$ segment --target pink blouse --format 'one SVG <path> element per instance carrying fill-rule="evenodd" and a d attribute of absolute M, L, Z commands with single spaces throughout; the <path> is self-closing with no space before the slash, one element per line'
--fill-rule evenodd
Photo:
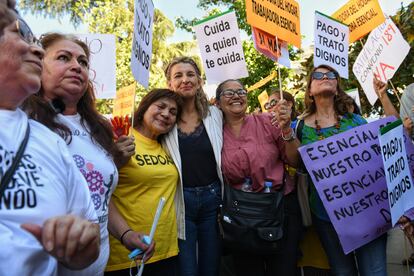
<path fill-rule="evenodd" d="M 238 138 L 233 134 L 229 127 L 225 123 L 223 131 L 222 169 L 224 176 L 225 182 L 231 185 L 235 188 L 240 189 L 246 177 L 252 178 L 252 188 L 254 192 L 263 192 L 265 179 L 272 181 L 273 189 L 279 189 L 283 183 L 284 169 L 284 162 L 286 162 L 285 147 L 280 128 L 271 124 L 271 115 L 267 113 L 264 114 L 247 115 L 241 128 L 240 135 Z"/>

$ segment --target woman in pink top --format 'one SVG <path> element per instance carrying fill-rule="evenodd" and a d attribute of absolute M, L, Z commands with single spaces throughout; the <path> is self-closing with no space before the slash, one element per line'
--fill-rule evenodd
<path fill-rule="evenodd" d="M 271 122 L 271 115 L 267 113 L 247 115 L 247 93 L 240 81 L 236 80 L 226 80 L 217 87 L 216 94 L 217 102 L 224 115 L 222 162 L 222 169 L 226 183 L 239 190 L 247 177 L 252 179 L 252 192 L 263 192 L 265 179 L 271 181 L 273 190 L 283 189 L 284 179 L 284 164 L 287 163 L 295 168 L 298 160 L 298 147 L 299 143 L 290 127 L 291 121 L 290 117 L 291 109 L 284 99 L 277 103 L 276 114 L 278 125 L 274 126 Z M 264 255 L 241 254 L 233 251 L 233 258 L 237 275 L 253 275 L 257 276 L 266 275 L 295 275 L 299 239 L 301 228 L 301 218 L 296 195 L 290 193 L 285 195 L 285 217 L 281 250 L 280 254 Z"/>

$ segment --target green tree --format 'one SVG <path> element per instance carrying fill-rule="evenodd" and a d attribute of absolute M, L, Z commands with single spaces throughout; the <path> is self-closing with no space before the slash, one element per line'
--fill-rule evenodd
<path fill-rule="evenodd" d="M 254 84 L 269 75 L 272 71 L 277 70 L 277 64 L 257 51 L 255 49 L 252 41 L 244 41 L 243 46 L 246 64 L 249 72 L 249 76 L 241 80 L 245 86 L 250 86 Z M 206 11 L 206 17 L 222 12 L 229 9 L 233 9 L 236 13 L 239 28 L 248 35 L 252 33 L 250 25 L 248 25 L 246 20 L 245 1 L 236 0 L 238 1 L 228 0 L 221 1 L 211 0 L 200 0 L 198 6 L 198 7 Z M 254 111 L 259 105 L 257 97 L 263 90 L 267 90 L 272 87 L 279 87 L 278 78 L 275 78 L 262 87 L 249 93 L 248 96 L 248 101 L 249 111 Z M 297 94 L 298 90 L 297 80 L 295 80 L 291 70 L 283 67 L 281 70 L 282 86 L 283 90 L 289 89 L 287 90 L 293 94 Z M 177 27 L 191 32 L 194 24 L 202 18 L 190 18 L 178 17 L 175 23 Z M 296 60 L 299 58 L 301 51 L 290 47 L 289 50 L 291 60 Z"/>
<path fill-rule="evenodd" d="M 414 3 L 412 2 L 406 7 L 402 7 L 392 18 L 411 47 L 410 52 L 401 65 L 392 80 L 395 87 L 401 91 L 407 85 L 413 82 L 414 71 L 412 50 L 414 45 L 414 20 L 413 9 Z M 303 99 L 308 73 L 313 67 L 313 54 L 308 54 L 304 55 L 303 50 L 295 51 L 291 48 L 289 48 L 291 60 L 300 65 L 294 70 L 282 70 L 283 88 L 289 88 L 288 90 L 295 95 L 299 105 L 303 105 Z M 244 42 L 244 49 L 249 72 L 250 76 L 242 81 L 248 86 L 268 75 L 276 66 L 266 58 L 255 51 L 251 42 Z M 233 8 L 236 12 L 238 19 L 238 24 L 240 29 L 244 30 L 247 34 L 251 34 L 251 29 L 246 20 L 245 1 L 241 0 L 199 0 L 198 8 L 199 7 L 207 11 L 213 8 Z M 349 79 L 342 81 L 342 86 L 346 90 L 354 88 L 358 88 L 360 92 L 362 110 L 367 115 L 384 113 L 378 101 L 374 107 L 370 105 L 355 76 L 351 73 Z M 362 43 L 366 42 L 366 37 L 352 44 L 349 49 L 349 72 L 352 72 L 352 67 L 356 59 L 362 48 Z M 177 27 L 190 31 L 193 24 L 198 20 L 197 18 L 187 19 L 180 17 L 175 22 Z M 249 95 L 249 99 L 251 110 L 257 106 L 257 95 L 262 91 L 255 91 Z M 269 86 L 277 86 L 277 80 L 274 80 L 262 89 L 265 89 Z M 391 94 L 391 98 L 398 109 L 398 102 L 396 97 Z"/>
<path fill-rule="evenodd" d="M 134 0 L 75 1 L 62 1 L 66 3 L 58 8 L 49 6 L 61 1 L 54 1 L 49 0 L 47 1 L 26 1 L 32 3 L 28 6 L 24 6 L 23 9 L 34 9 L 35 12 L 45 15 L 52 16 L 59 16 L 67 13 L 74 14 L 72 18 L 74 23 L 80 20 L 87 25 L 91 33 L 113 34 L 117 37 L 116 44 L 116 65 L 117 89 L 134 83 L 134 79 L 130 68 L 130 60 L 132 44 L 134 12 Z M 195 46 L 195 42 L 184 42 L 167 44 L 166 40 L 173 35 L 175 31 L 174 24 L 160 11 L 155 9 L 154 14 L 153 37 L 152 48 L 153 46 L 153 53 L 151 61 L 150 74 L 149 89 L 166 86 L 166 82 L 163 71 L 168 62 L 174 57 L 188 54 Z M 98 101 L 98 109 L 104 113 L 111 113 L 112 105 L 112 100 L 102 100 Z M 148 92 L 141 85 L 137 85 L 137 102 Z"/>

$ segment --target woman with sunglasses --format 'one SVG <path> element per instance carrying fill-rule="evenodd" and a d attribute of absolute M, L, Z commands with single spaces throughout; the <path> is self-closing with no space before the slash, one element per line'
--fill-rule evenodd
<path fill-rule="evenodd" d="M 295 168 L 298 158 L 298 147 L 299 143 L 290 127 L 291 121 L 291 109 L 285 100 L 279 101 L 275 107 L 275 115 L 279 124 L 275 126 L 271 123 L 272 116 L 267 113 L 246 115 L 247 103 L 247 92 L 240 81 L 231 79 L 223 82 L 217 87 L 216 94 L 217 103 L 224 114 L 222 162 L 223 174 L 227 184 L 237 189 L 241 189 L 246 178 L 251 178 L 251 192 L 263 192 L 265 179 L 272 182 L 272 190 L 284 189 L 284 163 L 290 164 Z M 284 190 L 284 204 L 285 218 L 283 228 L 283 236 L 281 244 L 280 254 L 245 254 L 237 252 L 231 252 L 237 276 L 246 275 L 295 275 L 299 240 L 298 229 L 302 223 L 297 198 L 294 194 Z"/>
<path fill-rule="evenodd" d="M 324 139 L 366 123 L 366 121 L 359 115 L 349 112 L 349 107 L 352 103 L 352 99 L 340 88 L 340 79 L 336 70 L 326 65 L 320 65 L 312 70 L 307 86 L 305 97 L 305 111 L 299 118 L 305 122 L 302 131 L 301 144 L 307 144 Z M 363 246 L 355 251 L 355 258 L 353 253 L 345 255 L 340 244 L 339 239 L 313 183 L 310 184 L 310 206 L 313 217 L 312 220 L 321 241 L 323 247 L 327 254 L 330 266 L 334 275 L 345 276 L 359 275 L 363 276 L 374 275 L 387 275 L 386 264 L 386 234 Z M 355 260 L 359 263 L 357 268 Z"/>
<path fill-rule="evenodd" d="M 19 107 L 25 99 L 39 90 L 41 85 L 42 61 L 45 52 L 34 43 L 36 40 L 27 24 L 12 10 L 7 8 L 5 4 L 0 5 L 0 126 L 0 184 L 3 188 L 0 197 L 0 238 L 2 246 L 0 253 L 0 275 L 58 275 L 62 266 L 75 270 L 86 268 L 99 256 L 99 226 L 95 223 L 97 219 L 85 180 L 75 165 L 63 140 L 44 126 L 27 118 L 27 116 Z M 4 172 L 9 170 L 19 148 L 28 133 L 28 139 L 22 157 L 8 184 Z"/>

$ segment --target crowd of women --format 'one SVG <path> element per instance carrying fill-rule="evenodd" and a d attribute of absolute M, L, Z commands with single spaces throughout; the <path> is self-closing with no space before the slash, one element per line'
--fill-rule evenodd
<path fill-rule="evenodd" d="M 88 79 L 90 52 L 86 44 L 74 36 L 55 33 L 44 34 L 39 41 L 14 8 L 14 1 L 0 0 L 0 185 L 0 238 L 2 245 L 0 256 L 0 275 L 129 275 L 138 273 L 134 264 L 145 263 L 144 275 L 181 276 L 215 276 L 225 272 L 231 275 L 296 275 L 298 261 L 302 254 L 299 246 L 304 232 L 292 169 L 301 166 L 298 147 L 342 132 L 367 122 L 354 109 L 353 101 L 341 88 L 339 75 L 332 67 L 321 65 L 311 70 L 305 96 L 305 112 L 297 118 L 293 96 L 285 92 L 281 100 L 279 90 L 273 90 L 266 108 L 269 113 L 247 114 L 247 91 L 240 80 L 226 80 L 217 86 L 215 106 L 210 104 L 204 92 L 201 71 L 193 58 L 179 57 L 172 60 L 165 69 L 166 87 L 149 91 L 136 109 L 130 135 L 115 136 L 110 123 L 96 109 L 93 83 Z M 283 195 L 282 236 L 276 252 L 253 252 L 227 251 L 227 258 L 222 258 L 223 249 L 218 221 L 218 212 L 226 186 L 241 190 L 247 179 L 251 193 L 280 191 Z M 386 275 L 386 233 L 350 254 L 344 254 L 337 235 L 315 188 L 311 183 L 309 194 L 313 225 L 320 240 L 321 248 L 326 254 L 333 275 Z M 149 234 L 160 197 L 166 200 L 152 242 L 146 242 L 144 236 Z M 143 250 L 134 263 L 128 257 L 129 252 L 137 248 Z M 302 121 L 301 137 L 296 137 L 295 126 Z M 377 83 L 375 87 L 380 94 L 384 87 Z"/>

